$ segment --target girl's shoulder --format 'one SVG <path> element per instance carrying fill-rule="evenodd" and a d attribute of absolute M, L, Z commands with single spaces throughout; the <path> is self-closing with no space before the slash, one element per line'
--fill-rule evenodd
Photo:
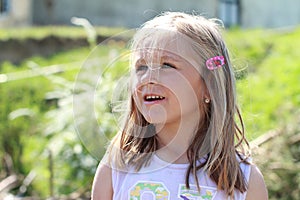
<path fill-rule="evenodd" d="M 251 172 L 250 174 L 248 188 L 246 200 L 254 200 L 258 199 L 263 200 L 267 200 L 268 198 L 268 192 L 265 184 L 264 179 L 262 174 L 256 165 L 252 164 L 251 165 Z"/>
<path fill-rule="evenodd" d="M 246 156 L 242 154 L 237 154 L 237 160 L 240 164 L 240 167 L 246 180 L 247 180 L 248 186 L 246 200 L 257 200 L 255 199 L 267 200 L 268 198 L 268 194 L 266 186 L 264 180 L 263 176 L 259 169 L 253 162 L 253 161 L 252 157 Z"/>
<path fill-rule="evenodd" d="M 100 163 L 97 169 L 94 179 L 92 189 L 92 199 L 112 199 L 113 193 L 111 170 L 112 169 L 108 166 L 102 163 Z"/>

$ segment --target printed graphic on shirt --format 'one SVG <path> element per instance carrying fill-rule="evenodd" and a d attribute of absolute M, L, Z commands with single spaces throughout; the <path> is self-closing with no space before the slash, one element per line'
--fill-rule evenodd
<path fill-rule="evenodd" d="M 146 181 L 148 182 L 143 181 L 139 181 L 130 189 L 129 194 L 129 199 L 132 200 L 142 200 L 142 196 L 147 194 L 151 194 L 154 198 L 156 200 L 169 200 L 169 196 L 170 194 L 169 192 L 163 183 L 157 182 L 152 182 Z"/>
<path fill-rule="evenodd" d="M 157 200 L 169 200 L 170 198 L 170 193 L 168 189 L 164 184 L 160 182 L 143 181 L 139 181 L 130 189 L 129 194 L 129 199 L 132 200 L 142 200 L 146 199 Z M 180 184 L 179 187 L 177 196 L 179 199 L 188 200 L 213 200 L 217 193 L 217 189 L 212 187 L 202 186 L 200 186 L 200 193 L 199 193 L 196 185 L 190 185 L 190 189 L 186 188 L 185 184 Z"/>
<path fill-rule="evenodd" d="M 181 199 L 186 200 L 213 200 L 217 192 L 217 189 L 212 187 L 202 186 L 200 186 L 200 193 L 199 193 L 196 185 L 190 185 L 190 189 L 186 188 L 185 184 L 180 184 L 179 187 L 178 197 Z"/>

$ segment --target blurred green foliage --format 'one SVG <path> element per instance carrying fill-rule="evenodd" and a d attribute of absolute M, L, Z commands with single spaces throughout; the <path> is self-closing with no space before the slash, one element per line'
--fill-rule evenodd
<path fill-rule="evenodd" d="M 265 132 L 282 126 L 289 122 L 294 116 L 295 111 L 300 109 L 300 70 L 299 66 L 300 58 L 300 50 L 298 47 L 300 44 L 300 28 L 292 30 L 272 30 L 251 30 L 247 31 L 235 30 L 227 32 L 229 47 L 232 51 L 233 58 L 233 62 L 239 70 L 246 74 L 245 78 L 239 78 L 237 86 L 239 99 L 242 109 L 247 131 L 248 138 L 253 139 Z"/>
<path fill-rule="evenodd" d="M 270 200 L 293 200 L 300 199 L 300 147 L 299 149 L 300 143 L 300 118 L 299 116 L 300 112 L 297 112 L 294 119 L 290 120 L 290 123 L 287 124 L 279 130 L 278 129 L 280 135 L 270 141 L 257 150 L 256 163 L 260 166 L 260 170 L 263 172 L 268 189 L 269 193 Z"/>
<path fill-rule="evenodd" d="M 54 75 L 45 74 L 32 78 L 0 83 L 0 156 L 2 160 L 0 164 L 0 180 L 13 172 L 24 177 L 34 170 L 36 176 L 32 183 L 23 195 L 29 195 L 42 197 L 59 196 L 77 191 L 89 191 L 98 160 L 103 155 L 105 143 L 104 137 L 109 138 L 118 130 L 119 113 L 114 113 L 113 108 L 122 102 L 113 101 L 115 97 L 121 94 L 127 82 L 119 77 L 127 71 L 128 63 L 122 57 L 124 53 L 124 43 L 118 42 L 113 44 L 103 45 L 91 53 L 91 48 L 82 48 L 57 54 L 47 58 L 33 57 L 16 66 L 7 62 L 0 65 L 0 74 L 9 74 L 17 71 L 32 70 L 38 70 L 50 65 L 61 64 L 70 69 Z M 251 140 L 270 130 L 284 127 L 292 122 L 298 112 L 300 105 L 300 69 L 298 65 L 300 58 L 300 30 L 280 31 L 276 30 L 242 30 L 237 29 L 224 32 L 232 56 L 232 60 L 237 72 L 237 82 L 238 96 L 246 126 L 247 136 Z M 280 175 L 267 172 L 265 176 L 270 192 L 271 199 L 276 199 L 281 190 L 288 187 L 289 181 L 273 184 L 274 177 L 283 177 L 287 179 L 281 169 Z M 37 27 L 32 29 L 24 29 L 27 33 L 21 34 L 23 38 L 31 36 L 39 38 L 58 33 L 54 27 Z M 85 33 L 82 29 L 74 27 L 61 34 L 79 38 Z M 0 36 L 3 40 L 20 36 L 12 34 L 12 30 L 0 30 Z M 81 115 L 82 123 L 74 128 L 74 111 Z M 72 94 L 77 98 L 79 107 L 74 107 Z M 10 157 L 13 162 L 13 169 L 6 166 Z M 94 90 L 94 99 L 87 95 L 90 90 Z M 269 170 L 267 163 L 262 163 L 263 170 Z M 97 74 L 101 74 L 103 79 L 92 79 Z M 292 184 L 300 184 L 298 177 Z M 292 148 L 293 154 L 299 150 Z M 299 177 L 297 173 L 291 176 Z M 293 162 L 300 162 L 293 158 Z M 95 65 L 94 59 L 98 59 Z"/>
<path fill-rule="evenodd" d="M 72 70 L 56 75 L 41 75 L 33 78 L 23 79 L 1 83 L 0 88 L 1 93 L 0 100 L 1 113 L 0 117 L 0 140 L 1 144 L 0 157 L 2 158 L 7 157 L 6 161 L 2 160 L 0 167 L 0 179 L 14 173 L 25 176 L 33 171 L 37 175 L 32 185 L 34 194 L 43 197 L 49 196 L 50 190 L 49 153 L 53 154 L 53 161 L 55 168 L 55 182 L 56 188 L 54 188 L 56 194 L 62 194 L 67 193 L 83 186 L 79 180 L 67 184 L 66 180 L 77 180 L 73 176 L 75 170 L 79 169 L 80 173 L 84 173 L 71 161 L 78 161 L 78 163 L 87 158 L 80 156 L 88 153 L 84 148 L 76 147 L 79 143 L 77 138 L 73 131 L 68 133 L 60 132 L 50 132 L 49 129 L 56 130 L 58 125 L 54 123 L 54 119 L 50 122 L 48 122 L 50 113 L 56 110 L 60 110 L 58 103 L 59 99 L 66 95 L 70 96 L 72 86 L 81 63 L 73 63 Z M 75 50 L 56 55 L 49 58 L 42 58 L 38 57 L 27 60 L 18 66 L 14 66 L 9 63 L 2 64 L 0 73 L 4 73 L 13 76 L 17 70 L 20 74 L 23 71 L 36 71 L 41 70 L 44 66 L 53 65 L 59 63 L 73 62 L 74 55 L 80 61 L 84 60 L 91 49 L 85 49 Z M 90 176 L 82 176 L 80 181 L 85 181 Z M 91 176 L 95 169 L 90 166 L 89 171 Z M 13 162 L 13 166 L 8 166 L 10 157 Z M 52 117 L 56 119 L 64 117 L 58 115 Z M 68 150 L 73 154 L 62 153 Z M 96 165 L 95 161 L 91 158 L 94 167 Z M 62 90 L 60 84 L 66 84 Z M 73 151 L 72 148 L 77 148 L 77 151 Z M 59 142 L 63 144 L 59 148 Z M 55 90 L 57 93 L 50 93 Z M 29 188 L 26 192 L 30 192 Z M 56 126 L 55 128 L 48 128 Z M 59 137 L 55 136 L 56 133 Z"/>

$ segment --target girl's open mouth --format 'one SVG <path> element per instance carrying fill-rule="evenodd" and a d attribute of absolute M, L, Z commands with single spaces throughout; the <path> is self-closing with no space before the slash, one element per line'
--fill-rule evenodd
<path fill-rule="evenodd" d="M 144 101 L 147 103 L 152 103 L 160 101 L 165 99 L 165 97 L 160 95 L 156 95 L 150 94 L 149 95 L 145 95 L 144 97 Z"/>

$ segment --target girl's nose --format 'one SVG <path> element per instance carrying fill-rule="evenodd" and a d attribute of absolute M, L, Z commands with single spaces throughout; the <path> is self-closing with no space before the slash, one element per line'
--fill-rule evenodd
<path fill-rule="evenodd" d="M 159 80 L 160 70 L 160 66 L 150 66 L 152 67 L 148 67 L 148 68 L 141 78 L 141 81 L 144 83 L 157 83 Z"/>

